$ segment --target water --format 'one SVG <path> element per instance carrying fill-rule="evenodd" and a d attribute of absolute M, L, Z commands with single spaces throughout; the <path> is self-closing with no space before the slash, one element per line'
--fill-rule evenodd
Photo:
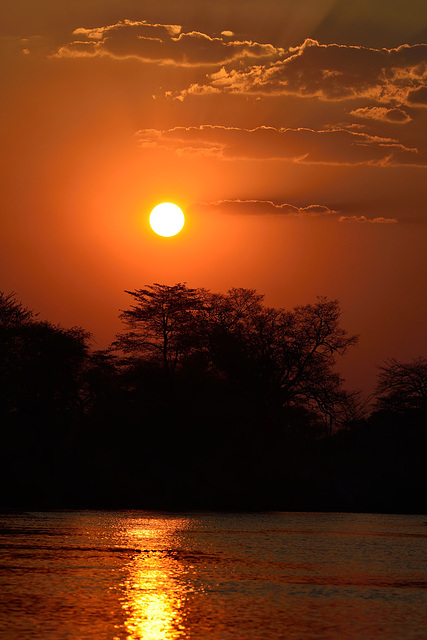
<path fill-rule="evenodd" d="M 143 640 L 208 639 L 212 640 L 315 639 L 427 639 L 427 576 L 424 562 L 427 556 L 427 525 L 425 516 L 390 515 L 281 513 L 265 514 L 170 514 L 147 512 L 56 512 L 9 515 L 0 517 L 1 588 L 0 638 L 10 640 L 106 640 L 139 639 Z"/>

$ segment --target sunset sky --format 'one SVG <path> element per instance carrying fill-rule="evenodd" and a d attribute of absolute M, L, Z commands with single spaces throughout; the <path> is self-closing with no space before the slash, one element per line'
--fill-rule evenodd
<path fill-rule="evenodd" d="M 258 289 L 269 305 L 286 308 L 313 302 L 319 294 L 340 300 L 345 328 L 360 335 L 360 344 L 338 365 L 350 387 L 372 391 L 377 367 L 387 356 L 405 360 L 426 354 L 427 295 L 427 0 L 134 0 L 17 0 L 0 5 L 1 57 L 0 290 L 16 292 L 21 301 L 45 318 L 68 327 L 78 324 L 93 333 L 96 348 L 106 347 L 119 329 L 118 312 L 130 303 L 124 291 L 156 282 L 225 291 L 233 286 Z M 155 236 L 147 221 L 152 207 L 164 200 L 178 204 L 186 214 L 186 227 L 174 238 Z"/>

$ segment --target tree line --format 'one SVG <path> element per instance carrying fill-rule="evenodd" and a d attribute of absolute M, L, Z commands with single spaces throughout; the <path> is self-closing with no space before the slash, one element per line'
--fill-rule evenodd
<path fill-rule="evenodd" d="M 379 367 L 377 389 L 369 410 L 359 393 L 347 390 L 336 368 L 337 360 L 358 342 L 341 326 L 339 301 L 319 298 L 313 303 L 286 310 L 265 306 L 263 296 L 252 289 L 232 288 L 225 294 L 190 288 L 184 282 L 171 286 L 157 283 L 127 292 L 132 303 L 119 313 L 124 327 L 107 350 L 93 350 L 90 333 L 79 327 L 69 329 L 41 320 L 12 294 L 0 293 L 0 418 L 2 425 L 2 508 L 52 507 L 177 508 L 253 508 L 379 510 L 418 510 L 425 473 L 421 452 L 425 443 L 427 361 L 423 356 L 406 363 L 390 358 Z"/>

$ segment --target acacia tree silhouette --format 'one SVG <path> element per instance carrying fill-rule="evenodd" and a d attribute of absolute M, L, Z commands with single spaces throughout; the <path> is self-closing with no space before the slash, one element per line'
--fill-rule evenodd
<path fill-rule="evenodd" d="M 145 288 L 132 291 L 126 291 L 134 300 L 136 304 L 132 305 L 130 309 L 121 312 L 120 317 L 127 327 L 126 331 L 118 335 L 113 345 L 117 349 L 121 349 L 124 353 L 139 357 L 151 362 L 160 363 L 166 371 L 174 371 L 184 353 L 188 352 L 191 347 L 190 337 L 192 336 L 193 314 L 201 305 L 200 290 L 188 288 L 184 282 L 171 286 L 156 283 Z"/>
<path fill-rule="evenodd" d="M 310 412 L 316 411 L 328 420 L 329 427 L 344 416 L 348 419 L 349 407 L 356 405 L 355 396 L 344 391 L 341 376 L 334 370 L 336 358 L 357 342 L 357 337 L 349 335 L 340 325 L 340 310 L 338 301 L 319 297 L 316 303 L 297 307 L 291 311 L 264 306 L 262 295 L 251 289 L 233 288 L 224 294 L 212 293 L 205 289 L 189 289 L 184 282 L 171 286 L 156 283 L 145 288 L 127 292 L 137 302 L 119 316 L 128 328 L 118 335 L 112 346 L 130 355 L 133 362 L 139 360 L 161 364 L 165 371 L 176 372 L 189 361 L 201 363 L 205 370 L 216 376 L 233 380 L 269 402 L 280 406 L 303 406 Z"/>

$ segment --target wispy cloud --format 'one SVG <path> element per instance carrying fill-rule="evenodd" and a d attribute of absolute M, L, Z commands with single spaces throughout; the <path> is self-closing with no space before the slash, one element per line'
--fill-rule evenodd
<path fill-rule="evenodd" d="M 140 130 L 137 134 L 140 145 L 144 148 L 155 148 L 171 150 L 180 155 L 191 154 L 213 156 L 222 159 L 244 158 L 258 160 L 276 159 L 302 163 L 345 164 L 349 165 L 366 164 L 381 166 L 410 165 L 427 166 L 427 160 L 414 148 L 407 147 L 390 138 L 374 136 L 341 128 L 318 130 L 303 128 L 294 129 L 288 128 L 260 127 L 250 129 L 221 126 L 203 125 L 198 127 L 177 127 L 165 130 L 149 129 Z"/>
<path fill-rule="evenodd" d="M 410 105 L 427 107 L 427 86 L 424 85 L 410 90 L 407 95 L 407 101 Z"/>
<path fill-rule="evenodd" d="M 118 59 L 134 58 L 147 62 L 154 62 L 160 64 L 192 66 L 217 66 L 246 59 L 253 61 L 275 60 L 284 53 L 283 49 L 267 44 L 234 39 L 232 31 L 223 31 L 218 38 L 198 31 L 185 32 L 180 25 L 168 24 L 153 24 L 146 21 L 133 21 L 125 20 L 116 24 L 89 29 L 80 27 L 74 31 L 75 38 L 58 49 L 55 54 L 58 57 L 106 56 Z"/>
<path fill-rule="evenodd" d="M 370 219 L 363 216 L 342 216 L 339 218 L 339 222 L 346 223 L 362 223 L 385 224 L 394 224 L 398 223 L 398 218 L 393 218 L 377 217 Z"/>
<path fill-rule="evenodd" d="M 380 217 L 368 218 L 363 215 L 358 216 L 354 215 L 349 216 L 341 215 L 339 211 L 325 205 L 315 204 L 311 204 L 304 206 L 298 206 L 285 202 L 274 202 L 270 200 L 252 199 L 223 199 L 209 202 L 196 202 L 192 206 L 199 210 L 224 214 L 247 216 L 286 216 L 302 218 L 322 218 L 332 220 L 342 223 L 392 224 L 398 223 L 398 218 L 392 218 Z"/>
<path fill-rule="evenodd" d="M 312 204 L 303 207 L 299 207 L 288 203 L 279 203 L 268 200 L 246 199 L 224 199 L 210 202 L 203 202 L 195 203 L 198 208 L 220 212 L 242 215 L 283 215 L 315 217 L 322 216 L 328 216 L 340 213 L 324 205 Z"/>
<path fill-rule="evenodd" d="M 327 101 L 335 101 L 362 98 L 384 102 L 410 103 L 414 105 L 427 105 L 427 44 L 413 45 L 402 45 L 393 49 L 379 49 L 333 44 L 321 44 L 315 40 L 307 39 L 301 46 L 289 49 L 281 55 L 281 59 L 261 64 L 253 64 L 245 68 L 228 68 L 224 66 L 219 70 L 208 75 L 205 82 L 192 85 L 176 96 L 182 98 L 188 95 L 199 95 L 215 92 L 248 93 L 263 95 L 296 95 L 302 97 L 314 97 Z"/>
<path fill-rule="evenodd" d="M 377 120 L 395 123 L 406 123 L 412 120 L 408 113 L 401 108 L 388 108 L 377 106 L 372 107 L 365 107 L 353 110 L 350 114 L 360 118 Z"/>

